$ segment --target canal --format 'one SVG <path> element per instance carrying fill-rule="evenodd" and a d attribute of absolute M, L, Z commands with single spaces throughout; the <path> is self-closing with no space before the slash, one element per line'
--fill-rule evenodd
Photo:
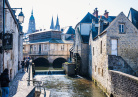
<path fill-rule="evenodd" d="M 75 77 L 71 77 L 64 75 L 35 75 L 34 78 L 38 81 L 42 81 L 43 83 L 43 87 L 44 85 L 45 89 L 50 91 L 50 97 L 106 97 L 102 91 L 91 81 L 86 79 L 79 76 Z"/>

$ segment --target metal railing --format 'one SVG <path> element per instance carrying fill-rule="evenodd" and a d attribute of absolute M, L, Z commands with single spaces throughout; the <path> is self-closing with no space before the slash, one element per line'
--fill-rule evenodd
<path fill-rule="evenodd" d="M 28 69 L 29 70 L 28 73 L 28 81 L 27 79 L 28 83 L 27 85 L 29 86 L 32 85 L 35 87 L 35 91 L 39 91 L 41 93 L 44 89 L 44 97 L 46 97 L 46 90 L 44 85 L 42 81 L 37 81 L 33 79 L 33 75 L 32 72 L 33 74 L 32 69 L 32 62 L 30 62 Z"/>

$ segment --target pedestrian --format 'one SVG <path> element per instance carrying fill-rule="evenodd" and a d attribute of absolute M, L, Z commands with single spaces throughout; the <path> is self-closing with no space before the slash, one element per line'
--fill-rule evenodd
<path fill-rule="evenodd" d="M 30 63 L 29 64 L 29 60 L 27 60 L 26 63 L 27 72 L 28 72 L 28 68 Z"/>
<path fill-rule="evenodd" d="M 24 68 L 25 64 L 23 60 L 21 64 L 22 66 L 22 72 L 24 72 Z"/>
<path fill-rule="evenodd" d="M 6 68 L 3 72 L 0 77 L 1 86 L 2 92 L 2 97 L 8 97 L 9 95 L 9 82 L 10 82 L 9 78 L 8 69 Z"/>
<path fill-rule="evenodd" d="M 26 58 L 24 56 L 23 60 L 25 61 Z"/>

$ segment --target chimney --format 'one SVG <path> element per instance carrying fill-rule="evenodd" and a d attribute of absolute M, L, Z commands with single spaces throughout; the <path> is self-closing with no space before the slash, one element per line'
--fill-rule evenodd
<path fill-rule="evenodd" d="M 108 18 L 108 15 L 109 11 L 108 13 L 106 9 L 104 14 L 105 18 Z"/>
<path fill-rule="evenodd" d="M 98 35 L 103 31 L 103 20 L 101 16 L 100 17 L 99 22 Z"/>
<path fill-rule="evenodd" d="M 98 11 L 96 7 L 93 14 L 97 19 L 98 17 Z"/>

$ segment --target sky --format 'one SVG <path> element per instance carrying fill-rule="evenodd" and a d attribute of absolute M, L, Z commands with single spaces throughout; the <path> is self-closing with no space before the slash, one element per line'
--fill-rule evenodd
<path fill-rule="evenodd" d="M 98 15 L 103 15 L 105 10 L 106 10 L 109 12 L 109 16 L 116 16 L 121 12 L 125 12 L 123 13 L 127 16 L 129 11 L 131 7 L 137 10 L 138 10 L 138 0 L 9 0 L 9 1 L 11 8 L 22 8 L 23 14 L 24 12 L 25 18 L 23 25 L 22 23 L 23 28 L 23 32 L 27 33 L 28 27 L 29 19 L 31 15 L 32 9 L 33 9 L 34 16 L 36 25 L 36 29 L 48 29 L 50 28 L 52 16 L 53 16 L 54 24 L 55 26 L 56 22 L 57 16 L 58 15 L 60 27 L 63 28 L 68 26 L 72 26 L 74 28 L 75 26 L 88 12 L 93 13 L 95 8 L 98 8 Z M 21 10 L 17 10 L 16 13 L 17 16 Z"/>

